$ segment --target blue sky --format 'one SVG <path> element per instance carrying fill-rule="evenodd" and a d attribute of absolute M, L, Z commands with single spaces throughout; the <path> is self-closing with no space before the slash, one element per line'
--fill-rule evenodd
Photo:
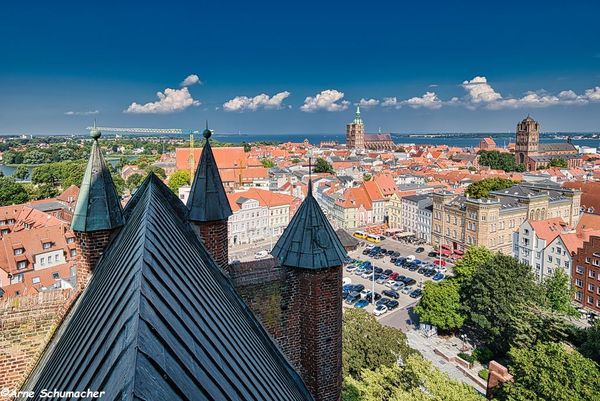
<path fill-rule="evenodd" d="M 307 1 L 297 2 L 175 2 L 15 2 L 3 4 L 0 28 L 0 133 L 80 133 L 96 117 L 100 125 L 130 127 L 201 128 L 207 118 L 218 132 L 243 132 L 255 134 L 299 133 L 341 133 L 352 118 L 355 105 L 364 99 L 363 115 L 368 131 L 417 132 L 461 131 L 466 132 L 512 131 L 518 120 L 530 112 L 546 131 L 600 131 L 600 24 L 596 23 L 600 10 L 599 2 L 509 1 L 493 2 Z"/>

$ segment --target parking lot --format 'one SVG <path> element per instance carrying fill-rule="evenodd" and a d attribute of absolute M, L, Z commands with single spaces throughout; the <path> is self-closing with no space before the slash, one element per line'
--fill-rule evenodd
<path fill-rule="evenodd" d="M 386 239 L 377 244 L 371 244 L 364 242 L 359 246 L 357 250 L 349 252 L 349 257 L 363 261 L 369 261 L 374 266 L 385 270 L 389 269 L 403 276 L 414 279 L 415 283 L 411 285 L 412 289 L 422 288 L 425 282 L 432 279 L 432 277 L 426 277 L 416 271 L 410 271 L 407 267 L 397 266 L 390 261 L 391 256 L 385 256 L 379 259 L 363 255 L 366 245 L 374 245 L 389 250 L 400 253 L 403 258 L 412 255 L 425 264 L 432 264 L 437 258 L 428 255 L 433 249 L 427 245 L 418 246 L 401 242 L 391 239 Z M 415 304 L 419 298 L 411 298 L 410 295 L 401 289 L 397 292 L 399 296 L 396 300 L 400 304 L 396 308 L 376 317 L 379 319 L 397 314 L 400 318 L 400 311 Z M 355 275 L 356 269 L 350 273 L 345 265 L 344 270 L 344 278 L 351 280 L 351 284 L 361 284 L 365 286 L 365 290 L 372 290 L 374 281 Z M 391 289 L 384 284 L 376 283 L 374 285 L 376 293 L 380 294 L 387 298 L 382 292 Z M 363 308 L 372 314 L 374 309 L 372 302 Z M 447 270 L 444 275 L 451 274 L 451 264 L 447 263 L 445 266 Z M 343 302 L 344 307 L 351 308 L 356 306 Z M 423 252 L 417 253 L 416 250 L 420 247 L 424 248 Z"/>

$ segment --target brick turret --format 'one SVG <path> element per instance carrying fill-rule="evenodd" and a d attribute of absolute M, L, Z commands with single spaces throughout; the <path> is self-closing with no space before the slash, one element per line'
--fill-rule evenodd
<path fill-rule="evenodd" d="M 101 133 L 94 125 L 91 134 L 93 141 L 89 160 L 84 175 L 77 201 L 71 226 L 76 236 L 77 263 L 76 268 L 77 285 L 81 289 L 85 287 L 98 261 L 113 235 L 124 223 L 120 200 L 98 143 Z"/>
<path fill-rule="evenodd" d="M 289 352 L 288 357 L 296 366 L 316 401 L 339 401 L 341 397 L 342 377 L 342 293 L 342 267 L 346 252 L 338 237 L 323 213 L 312 194 L 312 184 L 310 181 L 308 194 L 287 228 L 273 249 L 272 255 L 278 258 L 283 268 L 287 271 L 289 291 L 295 292 L 288 297 L 297 301 L 302 293 L 303 302 L 291 302 L 288 318 L 288 322 L 297 322 L 299 327 L 295 339 L 289 336 L 279 341 L 285 351 Z M 298 346 L 286 347 L 285 341 Z M 295 285 L 290 286 L 292 277 Z"/>
<path fill-rule="evenodd" d="M 206 140 L 190 191 L 187 206 L 189 210 L 189 220 L 206 248 L 217 264 L 223 271 L 227 271 L 228 265 L 228 217 L 233 214 L 223 186 L 209 140 L 212 133 L 207 127 L 203 133 Z"/>

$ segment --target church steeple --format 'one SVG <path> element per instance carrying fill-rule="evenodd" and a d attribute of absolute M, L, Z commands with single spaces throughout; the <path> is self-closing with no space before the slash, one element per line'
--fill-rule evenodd
<path fill-rule="evenodd" d="M 187 204 L 189 215 L 188 219 L 203 242 L 206 248 L 222 271 L 227 271 L 229 261 L 228 256 L 228 218 L 233 214 L 223 186 L 209 139 L 213 132 L 208 129 L 208 123 L 203 135 L 206 140 L 200 160 L 195 173 Z"/>
<path fill-rule="evenodd" d="M 363 124 L 363 123 L 360 112 L 360 106 L 358 105 L 356 109 L 355 117 L 353 121 L 354 124 Z"/>
<path fill-rule="evenodd" d="M 95 123 L 90 132 L 93 141 L 90 155 L 81 185 L 71 226 L 74 231 L 85 232 L 90 232 L 102 230 L 111 230 L 124 224 L 120 199 L 113 182 L 111 174 L 102 155 L 98 140 L 102 136 Z"/>
<path fill-rule="evenodd" d="M 110 241 L 113 235 L 125 222 L 119 196 L 114 185 L 111 174 L 102 155 L 98 140 L 102 136 L 95 123 L 90 132 L 93 141 L 89 159 L 81 185 L 71 225 L 76 237 L 76 250 L 77 254 L 76 273 L 76 278 L 79 289 L 83 289 L 86 285 L 98 262 L 104 250 Z"/>

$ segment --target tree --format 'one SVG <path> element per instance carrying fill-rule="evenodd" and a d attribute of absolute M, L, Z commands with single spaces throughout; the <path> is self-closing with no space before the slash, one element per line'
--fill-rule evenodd
<path fill-rule="evenodd" d="M 548 166 L 551 167 L 567 168 L 568 167 L 568 163 L 567 160 L 560 158 L 556 158 L 558 159 L 553 159 L 550 161 Z"/>
<path fill-rule="evenodd" d="M 112 172 L 111 176 L 116 190 L 119 195 L 124 195 L 127 186 L 125 181 L 119 174 L 113 173 Z"/>
<path fill-rule="evenodd" d="M 541 304 L 543 299 L 529 266 L 503 254 L 496 254 L 492 259 L 485 263 L 476 270 L 471 279 L 464 284 L 461 289 L 461 297 L 463 309 L 467 316 L 466 323 L 478 340 L 485 344 L 497 354 L 503 354 L 508 351 L 512 338 L 514 321 L 524 314 L 528 306 Z"/>
<path fill-rule="evenodd" d="M 332 165 L 324 159 L 322 158 L 317 158 L 313 170 L 316 173 L 327 173 L 334 174 L 334 171 Z"/>
<path fill-rule="evenodd" d="M 497 400 L 523 401 L 538 400 L 569 401 L 587 401 L 598 400 L 600 392 L 600 372 L 596 363 L 573 350 L 567 350 L 563 344 L 555 343 L 538 343 L 531 348 L 512 348 L 509 354 L 511 361 L 509 371 L 514 377 L 514 382 L 508 382 L 501 386 L 497 393 Z"/>
<path fill-rule="evenodd" d="M 187 170 L 178 170 L 170 176 L 168 181 L 168 185 L 173 192 L 177 193 L 180 187 L 186 185 L 190 185 L 190 172 Z"/>
<path fill-rule="evenodd" d="M 15 170 L 13 176 L 17 179 L 21 180 L 25 180 L 29 177 L 30 173 L 29 169 L 25 166 L 17 166 Z"/>
<path fill-rule="evenodd" d="M 344 311 L 343 322 L 343 377 L 350 375 L 358 379 L 362 370 L 376 366 L 392 366 L 397 363 L 398 359 L 404 359 L 414 351 L 408 347 L 405 336 L 400 330 L 379 324 L 375 318 L 363 310 L 353 309 Z"/>
<path fill-rule="evenodd" d="M 24 157 L 23 158 L 23 163 L 28 164 L 41 164 L 46 163 L 51 161 L 48 153 L 45 153 L 35 149 L 34 149 L 25 153 Z"/>
<path fill-rule="evenodd" d="M 493 178 L 487 178 L 471 184 L 468 186 L 465 192 L 468 196 L 479 199 L 488 197 L 490 191 L 496 191 L 508 188 L 516 184 L 518 182 L 508 179 L 495 177 Z"/>
<path fill-rule="evenodd" d="M 433 400 L 440 401 L 482 401 L 486 399 L 468 385 L 451 379 L 447 374 L 440 371 L 419 355 L 410 355 L 401 365 L 381 366 L 374 370 L 363 370 L 359 379 L 351 377 L 345 378 L 342 396 L 342 401 L 429 401 Z"/>
<path fill-rule="evenodd" d="M 543 283 L 544 292 L 549 308 L 553 311 L 571 316 L 578 316 L 579 312 L 574 308 L 571 302 L 573 298 L 575 290 L 571 286 L 570 277 L 561 269 L 556 269 L 553 274 L 545 279 Z"/>
<path fill-rule="evenodd" d="M 31 179 L 32 183 L 37 185 L 41 184 L 45 184 L 64 189 L 72 185 L 80 185 L 85 171 L 86 163 L 82 160 L 80 161 L 66 161 L 41 165 L 34 168 L 31 175 Z"/>
<path fill-rule="evenodd" d="M 271 168 L 275 166 L 274 162 L 272 160 L 268 159 L 262 159 L 261 162 L 262 166 L 266 168 Z"/>
<path fill-rule="evenodd" d="M 470 246 L 465 253 L 462 258 L 457 261 L 453 269 L 456 279 L 462 282 L 470 279 L 480 266 L 481 266 L 493 259 L 494 255 L 488 248 L 481 246 Z"/>
<path fill-rule="evenodd" d="M 478 152 L 479 156 L 479 164 L 483 166 L 488 166 L 494 169 L 499 169 L 503 170 L 507 172 L 518 171 L 524 171 L 524 166 L 521 164 L 517 164 L 513 154 L 504 152 L 500 152 L 495 150 L 481 150 Z"/>
<path fill-rule="evenodd" d="M 419 321 L 431 324 L 442 330 L 453 330 L 461 328 L 464 322 L 465 317 L 461 310 L 459 288 L 459 284 L 454 280 L 450 279 L 442 282 L 435 282 L 429 281 L 425 283 L 423 295 L 419 303 L 413 310 L 419 315 Z"/>
<path fill-rule="evenodd" d="M 166 179 L 166 173 L 164 169 L 160 167 L 151 165 L 148 165 L 144 170 L 147 174 L 154 173 L 158 178 L 162 179 Z"/>
<path fill-rule="evenodd" d="M 139 187 L 143 181 L 145 177 L 140 174 L 136 173 L 129 176 L 126 181 L 127 187 L 132 191 Z"/>
<path fill-rule="evenodd" d="M 578 348 L 579 352 L 588 358 L 589 358 L 600 364 L 600 320 L 596 320 L 595 324 L 591 327 L 584 329 L 580 329 L 581 342 Z"/>
<path fill-rule="evenodd" d="M 251 151 L 251 145 L 247 143 L 244 142 L 243 144 L 244 152 L 248 153 L 249 152 Z"/>
<path fill-rule="evenodd" d="M 11 177 L 0 177 L 0 206 L 5 206 L 24 203 L 29 200 L 29 196 L 26 190 L 22 185 L 18 183 Z"/>
<path fill-rule="evenodd" d="M 369 173 L 365 173 L 364 175 L 363 173 L 363 181 L 368 182 L 366 181 L 370 181 L 373 177 L 372 178 L 372 174 Z"/>

